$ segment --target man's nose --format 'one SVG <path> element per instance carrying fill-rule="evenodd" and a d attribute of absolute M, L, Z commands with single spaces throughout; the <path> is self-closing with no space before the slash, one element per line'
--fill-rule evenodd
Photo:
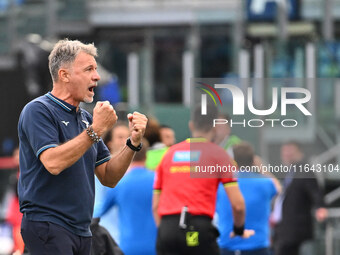
<path fill-rule="evenodd" d="M 100 80 L 100 78 L 99 74 L 97 70 L 95 70 L 95 74 L 94 75 L 93 80 L 98 81 Z"/>

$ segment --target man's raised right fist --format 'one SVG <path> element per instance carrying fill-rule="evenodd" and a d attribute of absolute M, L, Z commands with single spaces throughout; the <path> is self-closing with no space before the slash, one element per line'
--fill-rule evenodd
<path fill-rule="evenodd" d="M 118 118 L 116 114 L 116 112 L 113 107 L 108 101 L 103 101 L 105 102 L 98 101 L 96 104 L 95 108 L 93 110 L 93 121 L 92 125 L 93 129 L 98 135 L 98 136 L 102 136 L 105 132 L 112 128 L 113 126 L 116 122 Z"/>

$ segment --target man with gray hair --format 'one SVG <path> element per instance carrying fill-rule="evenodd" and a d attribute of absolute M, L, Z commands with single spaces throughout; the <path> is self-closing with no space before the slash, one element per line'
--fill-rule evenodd
<path fill-rule="evenodd" d="M 20 165 L 21 171 L 18 188 L 20 204 L 20 209 L 23 214 L 22 227 L 22 235 L 25 243 L 31 255 L 45 254 L 74 255 L 89 255 L 91 245 L 91 233 L 89 227 L 92 218 L 94 199 L 94 173 L 104 186 L 114 187 L 123 176 L 136 152 L 141 149 L 141 141 L 145 131 L 147 119 L 143 114 L 136 112 L 128 114 L 130 136 L 121 152 L 111 158 L 110 153 L 101 138 L 117 121 L 117 114 L 109 102 L 98 102 L 93 110 L 93 117 L 87 112 L 79 107 L 80 102 L 92 103 L 94 95 L 94 90 L 100 78 L 98 74 L 96 61 L 97 49 L 93 44 L 85 44 L 79 41 L 66 39 L 57 42 L 49 56 L 49 67 L 53 82 L 53 87 L 52 91 L 28 103 L 23 109 L 19 119 L 18 130 L 20 145 Z"/>

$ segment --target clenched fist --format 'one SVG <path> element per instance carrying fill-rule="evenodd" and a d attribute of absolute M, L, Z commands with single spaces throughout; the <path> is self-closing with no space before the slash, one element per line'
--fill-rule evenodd
<path fill-rule="evenodd" d="M 101 101 L 97 102 L 95 107 L 93 110 L 93 121 L 92 125 L 93 129 L 98 135 L 98 136 L 102 136 L 105 132 L 112 128 L 115 123 L 116 123 L 118 118 L 116 114 L 116 112 L 111 104 L 108 101 L 100 102 Z"/>
<path fill-rule="evenodd" d="M 140 144 L 145 132 L 146 127 L 148 119 L 147 118 L 145 115 L 138 112 L 134 112 L 133 114 L 129 113 L 127 116 L 127 117 L 129 121 L 129 127 L 131 135 L 131 141 L 132 145 L 136 146 L 136 147 Z"/>

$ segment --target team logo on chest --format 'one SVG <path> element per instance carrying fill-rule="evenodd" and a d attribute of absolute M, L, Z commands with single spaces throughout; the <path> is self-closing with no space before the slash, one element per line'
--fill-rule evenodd
<path fill-rule="evenodd" d="M 67 121 L 60 121 L 66 126 L 68 126 L 69 122 Z"/>
<path fill-rule="evenodd" d="M 83 123 L 85 123 L 87 129 L 89 126 L 89 122 L 88 121 L 82 120 Z"/>

